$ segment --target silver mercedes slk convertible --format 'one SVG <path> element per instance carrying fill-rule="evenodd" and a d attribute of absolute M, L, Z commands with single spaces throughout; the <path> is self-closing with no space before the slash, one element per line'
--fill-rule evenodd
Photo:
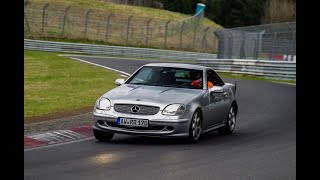
<path fill-rule="evenodd" d="M 153 63 L 142 66 L 131 75 L 127 80 L 121 79 L 116 80 L 117 87 L 103 94 L 96 102 L 93 112 L 95 122 L 92 127 L 96 139 L 103 141 L 110 141 L 115 133 L 144 136 L 169 137 L 185 137 L 191 142 L 197 142 L 199 138 L 203 133 L 215 130 L 222 134 L 231 134 L 235 128 L 236 118 L 238 107 L 236 97 L 236 84 L 224 83 L 215 71 L 208 67 L 188 64 L 168 63 Z"/>

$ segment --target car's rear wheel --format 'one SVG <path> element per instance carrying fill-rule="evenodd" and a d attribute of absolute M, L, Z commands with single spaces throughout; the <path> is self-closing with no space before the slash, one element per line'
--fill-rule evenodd
<path fill-rule="evenodd" d="M 236 123 L 236 114 L 235 107 L 233 104 L 230 108 L 227 118 L 226 123 L 226 125 L 222 128 L 218 130 L 219 133 L 224 135 L 228 135 L 233 133 Z"/>
<path fill-rule="evenodd" d="M 202 129 L 202 119 L 201 112 L 198 110 L 193 114 L 192 119 L 190 125 L 189 131 L 189 135 L 188 140 L 193 143 L 197 142 L 201 135 Z"/>
<path fill-rule="evenodd" d="M 114 133 L 110 133 L 96 130 L 95 130 L 93 130 L 94 135 L 97 140 L 102 141 L 111 141 L 112 137 L 113 139 Z"/>

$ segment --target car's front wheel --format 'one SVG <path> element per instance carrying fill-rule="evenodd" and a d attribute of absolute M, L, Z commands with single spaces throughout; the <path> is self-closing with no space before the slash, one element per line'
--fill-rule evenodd
<path fill-rule="evenodd" d="M 97 140 L 102 141 L 111 141 L 112 137 L 113 139 L 114 133 L 110 133 L 96 130 L 95 130 L 93 130 L 94 135 Z"/>
<path fill-rule="evenodd" d="M 189 130 L 189 135 L 188 140 L 193 143 L 197 142 L 200 137 L 202 130 L 202 117 L 200 111 L 197 110 L 193 115 L 192 118 Z"/>
<path fill-rule="evenodd" d="M 223 128 L 222 128 L 217 131 L 221 134 L 226 135 L 232 134 L 233 131 L 235 127 L 236 123 L 236 116 L 235 107 L 233 104 L 230 109 L 227 117 L 226 124 Z"/>

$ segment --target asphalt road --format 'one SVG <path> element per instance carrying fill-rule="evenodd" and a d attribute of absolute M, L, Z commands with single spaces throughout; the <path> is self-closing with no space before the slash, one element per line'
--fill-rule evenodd
<path fill-rule="evenodd" d="M 265 82 L 256 81 L 238 80 L 238 101 L 239 109 L 235 133 L 226 137 L 213 132 L 201 137 L 200 141 L 196 144 L 186 144 L 176 139 L 145 138 L 122 135 L 116 135 L 111 143 L 106 143 L 90 140 L 77 143 L 29 151 L 25 151 L 24 171 L 26 179 L 128 179 L 133 180 L 174 179 L 195 180 L 202 179 L 257 179 L 261 180 L 266 179 L 296 179 L 296 90 L 295 86 Z M 131 73 L 141 65 L 149 61 L 91 58 L 80 57 L 89 61 Z M 227 82 L 235 82 L 231 79 L 223 79 Z"/>

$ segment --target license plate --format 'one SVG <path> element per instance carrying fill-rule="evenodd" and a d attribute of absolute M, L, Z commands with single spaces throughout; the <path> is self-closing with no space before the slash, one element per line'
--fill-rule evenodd
<path fill-rule="evenodd" d="M 120 118 L 120 116 L 117 120 L 117 124 L 120 125 L 128 126 L 143 127 L 148 127 L 148 120 L 134 119 L 124 118 Z"/>

